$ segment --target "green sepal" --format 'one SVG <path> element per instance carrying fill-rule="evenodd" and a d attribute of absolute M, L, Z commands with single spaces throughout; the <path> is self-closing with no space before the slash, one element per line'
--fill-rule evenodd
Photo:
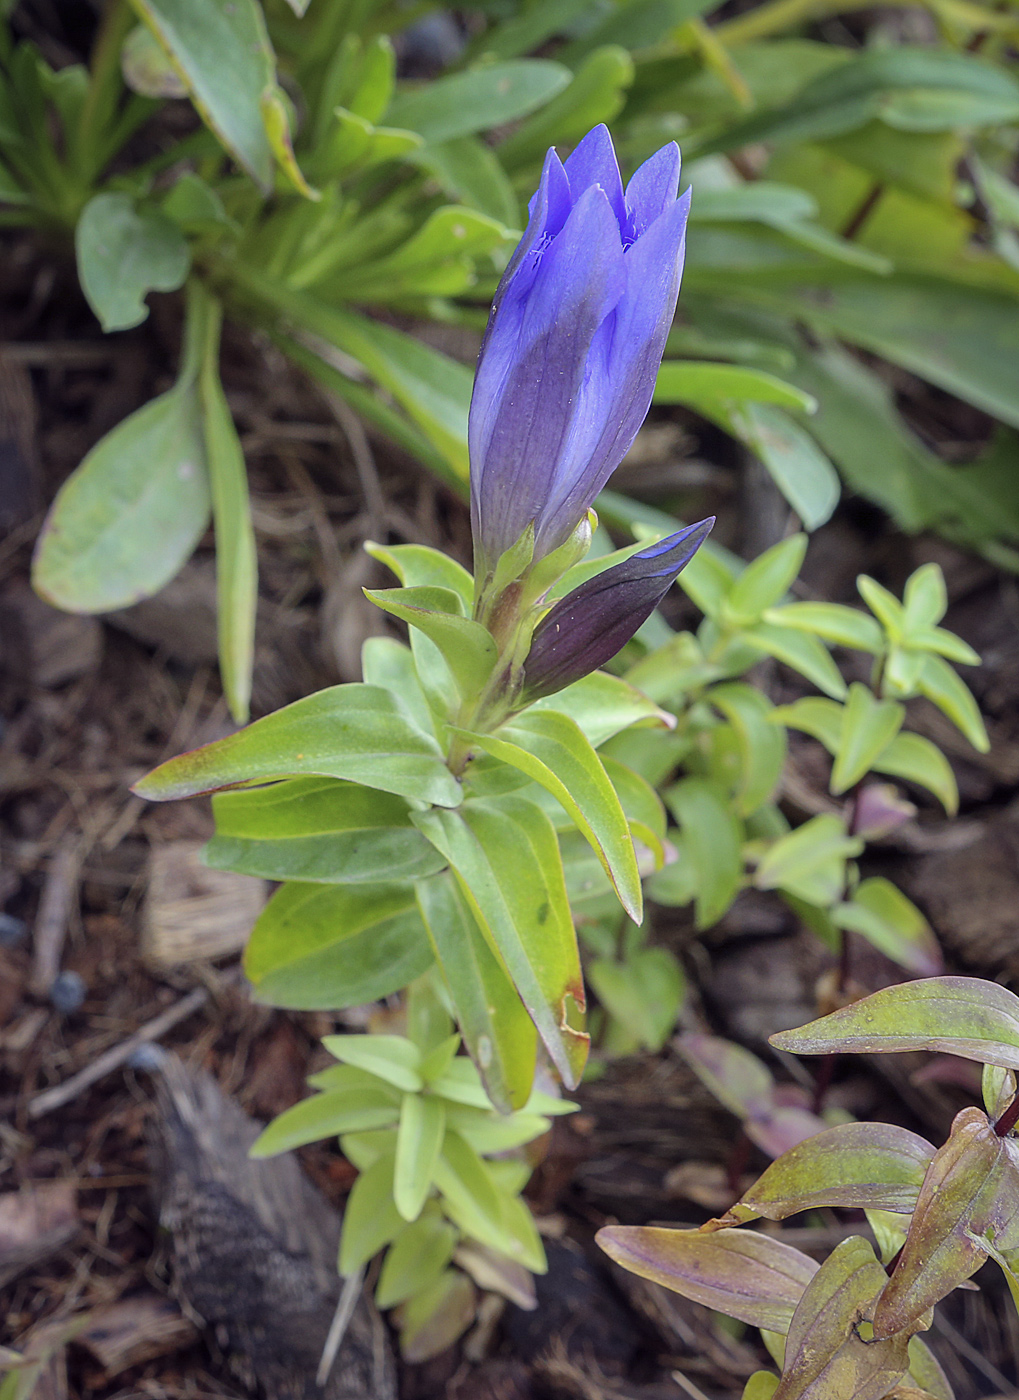
<path fill-rule="evenodd" d="M 489 679 L 498 658 L 496 643 L 486 628 L 463 615 L 461 597 L 450 589 L 426 585 L 386 590 L 363 589 L 366 597 L 382 609 L 421 631 L 437 646 L 453 675 L 462 700 L 469 702 L 478 696 Z"/>

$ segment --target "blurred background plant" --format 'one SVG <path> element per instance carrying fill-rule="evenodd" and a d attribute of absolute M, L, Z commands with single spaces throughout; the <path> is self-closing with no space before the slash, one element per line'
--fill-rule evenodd
<path fill-rule="evenodd" d="M 222 314 L 259 328 L 308 373 L 461 493 L 465 490 L 470 369 L 411 333 L 423 319 L 480 330 L 548 144 L 571 144 L 598 121 L 609 121 L 629 168 L 669 138 L 680 140 L 695 190 L 682 309 L 659 380 L 657 402 L 684 405 L 761 459 L 808 531 L 825 523 L 845 486 L 886 509 L 905 531 L 933 528 L 1010 568 L 1017 562 L 1019 204 L 1012 181 L 1019 96 L 1012 55 L 1016 18 L 978 4 L 930 0 L 894 18 L 862 13 L 850 0 L 773 0 L 738 14 L 694 0 L 560 0 L 441 8 L 338 0 L 217 3 L 109 0 L 93 35 L 75 36 L 89 62 L 50 62 L 12 16 L 0 39 L 0 219 L 76 251 L 81 285 L 107 332 L 139 324 L 150 292 L 188 288 L 178 381 L 99 442 L 60 494 L 38 545 L 34 585 L 46 599 L 70 610 L 104 612 L 152 594 L 176 574 L 213 517 L 217 533 L 221 668 L 235 718 L 248 714 L 257 575 L 242 454 L 217 373 Z M 973 405 L 996 424 L 974 445 L 945 443 L 896 390 L 898 367 Z M 205 125 L 165 117 L 189 98 Z"/>

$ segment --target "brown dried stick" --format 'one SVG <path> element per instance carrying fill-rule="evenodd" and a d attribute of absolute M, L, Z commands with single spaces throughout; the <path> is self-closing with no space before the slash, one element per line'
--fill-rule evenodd
<path fill-rule="evenodd" d="M 33 930 L 34 956 L 28 988 L 35 995 L 45 997 L 60 971 L 61 957 L 73 906 L 77 893 L 81 854 L 81 837 L 75 834 L 63 837 L 51 858 Z"/>

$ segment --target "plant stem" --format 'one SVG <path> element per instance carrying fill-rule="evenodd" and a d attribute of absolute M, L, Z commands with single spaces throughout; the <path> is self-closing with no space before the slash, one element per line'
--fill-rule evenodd
<path fill-rule="evenodd" d="M 994 1124 L 994 1130 L 997 1136 L 1004 1138 L 1014 1129 L 1019 1121 L 1019 1095 L 1018 1093 Z"/>

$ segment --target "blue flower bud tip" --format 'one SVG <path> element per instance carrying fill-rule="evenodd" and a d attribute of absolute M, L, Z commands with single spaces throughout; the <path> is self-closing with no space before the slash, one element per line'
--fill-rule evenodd
<path fill-rule="evenodd" d="M 633 554 L 629 558 L 586 581 L 554 605 L 537 626 L 524 666 L 523 698 L 525 703 L 550 695 L 604 665 L 621 650 L 664 597 L 669 587 L 708 535 L 716 519 L 711 516 Z"/>
<path fill-rule="evenodd" d="M 624 189 L 609 132 L 599 125 L 585 137 L 563 165 L 553 148 L 547 155 L 539 187 L 530 205 L 530 221 L 497 290 L 479 360 L 469 420 L 473 527 L 479 556 L 490 567 L 534 522 L 536 562 L 566 541 L 631 445 L 648 410 L 666 338 L 674 316 L 682 270 L 689 197 L 677 198 L 681 154 L 673 142 L 662 148 L 638 169 Z"/>

